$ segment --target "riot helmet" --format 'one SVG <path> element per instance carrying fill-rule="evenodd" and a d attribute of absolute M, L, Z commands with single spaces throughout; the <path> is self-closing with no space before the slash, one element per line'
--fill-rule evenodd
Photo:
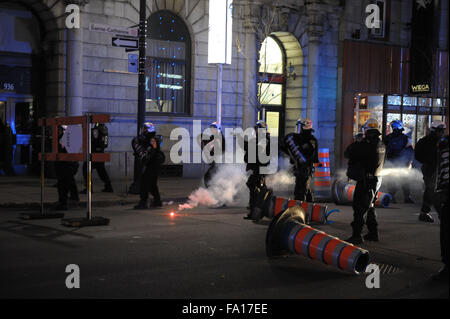
<path fill-rule="evenodd" d="M 305 131 L 313 131 L 312 121 L 311 120 L 307 118 L 303 119 L 299 118 L 296 124 L 296 129 L 297 133 L 301 133 Z"/>
<path fill-rule="evenodd" d="M 141 134 L 145 136 L 146 137 L 152 137 L 150 136 L 155 135 L 155 129 L 154 125 L 150 122 L 145 122 L 142 127 L 141 130 Z"/>
<path fill-rule="evenodd" d="M 67 128 L 67 125 L 59 125 L 58 128 L 58 139 L 61 139 L 63 136 Z"/>
<path fill-rule="evenodd" d="M 390 124 L 392 129 L 395 133 L 395 131 L 401 132 L 405 130 L 403 125 L 402 121 L 398 120 L 393 120 Z"/>
<path fill-rule="evenodd" d="M 214 135 L 220 133 L 221 133 L 221 124 L 217 121 L 210 123 L 211 134 L 212 133 Z"/>
<path fill-rule="evenodd" d="M 262 129 L 264 133 L 267 133 L 268 131 L 268 126 L 266 122 L 262 120 L 258 120 L 255 124 L 254 128 L 255 132 L 255 134 L 258 134 L 258 131 Z"/>
<path fill-rule="evenodd" d="M 366 122 L 363 127 L 364 131 L 364 134 L 366 138 L 372 138 L 377 137 L 381 134 L 380 132 L 380 128 L 378 120 L 374 118 L 369 118 Z"/>
<path fill-rule="evenodd" d="M 444 130 L 446 127 L 445 123 L 443 121 L 439 120 L 436 120 L 432 122 L 430 130 L 433 131 Z"/>
<path fill-rule="evenodd" d="M 439 120 L 436 120 L 432 122 L 430 129 L 431 133 L 437 134 L 440 138 L 441 137 L 444 135 L 444 130 L 446 129 L 446 125 L 443 121 Z"/>

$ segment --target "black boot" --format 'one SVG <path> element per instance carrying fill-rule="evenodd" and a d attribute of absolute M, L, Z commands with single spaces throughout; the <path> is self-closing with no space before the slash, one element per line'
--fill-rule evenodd
<path fill-rule="evenodd" d="M 419 214 L 419 221 L 427 222 L 431 223 L 435 222 L 434 221 L 433 217 L 428 213 L 422 212 Z"/>
<path fill-rule="evenodd" d="M 379 235 L 378 231 L 369 231 L 369 233 L 364 236 L 363 239 L 367 241 L 370 241 L 379 242 Z"/>
<path fill-rule="evenodd" d="M 249 205 L 247 208 L 248 212 L 247 215 L 246 215 L 242 218 L 246 220 L 251 220 L 252 218 L 252 212 L 253 208 Z"/>
<path fill-rule="evenodd" d="M 146 201 L 140 201 L 136 206 L 135 204 L 134 209 L 137 210 L 146 209 L 148 208 L 147 203 Z"/>
<path fill-rule="evenodd" d="M 346 239 L 345 241 L 352 244 L 357 245 L 361 244 L 365 241 L 364 240 L 361 235 L 362 227 L 358 225 L 354 222 L 351 223 L 352 229 L 352 236 Z"/>
<path fill-rule="evenodd" d="M 150 208 L 158 208 L 163 206 L 163 205 L 160 199 L 156 199 L 152 200 L 152 201 L 149 207 Z"/>

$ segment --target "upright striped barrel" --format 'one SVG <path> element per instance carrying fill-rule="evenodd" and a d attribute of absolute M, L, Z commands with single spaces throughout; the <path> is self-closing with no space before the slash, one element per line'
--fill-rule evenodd
<path fill-rule="evenodd" d="M 298 254 L 313 259 L 318 260 L 324 263 L 355 274 L 360 274 L 364 272 L 369 262 L 369 253 L 365 250 L 343 241 L 311 227 L 305 224 L 305 211 L 301 208 L 297 206 L 288 209 L 274 218 L 269 227 L 266 237 L 266 253 L 269 258 L 271 257 L 283 255 L 286 251 L 292 254 Z"/>
<path fill-rule="evenodd" d="M 335 203 L 339 205 L 352 203 L 355 189 L 356 185 L 352 183 L 345 180 L 337 180 L 333 182 L 332 189 L 332 196 Z M 375 203 L 375 207 L 379 207 L 384 208 L 388 207 L 393 197 L 389 193 L 378 192 L 377 195 L 377 199 Z"/>
<path fill-rule="evenodd" d="M 330 171 L 329 148 L 320 148 L 318 152 L 319 161 L 322 167 L 319 167 L 316 163 L 315 167 L 314 180 L 314 193 L 315 197 L 320 198 L 331 198 L 331 175 Z"/>

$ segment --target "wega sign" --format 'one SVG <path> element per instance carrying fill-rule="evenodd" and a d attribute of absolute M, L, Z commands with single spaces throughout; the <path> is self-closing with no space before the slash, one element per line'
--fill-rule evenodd
<path fill-rule="evenodd" d="M 415 85 L 411 85 L 411 91 L 414 93 L 426 93 L 430 92 L 430 86 L 427 84 L 419 84 Z"/>

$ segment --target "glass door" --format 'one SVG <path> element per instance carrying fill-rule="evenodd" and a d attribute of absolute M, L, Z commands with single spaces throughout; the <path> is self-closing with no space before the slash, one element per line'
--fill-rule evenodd
<path fill-rule="evenodd" d="M 376 118 L 381 124 L 383 116 L 383 95 L 376 95 L 364 94 L 360 93 L 355 96 L 354 115 L 354 122 L 353 135 L 363 132 L 363 127 L 366 122 L 369 118 Z"/>
<path fill-rule="evenodd" d="M 6 100 L 2 100 L 0 97 L 0 121 L 1 125 L 6 123 Z"/>
<path fill-rule="evenodd" d="M 285 132 L 281 132 L 283 122 L 281 120 L 282 116 L 282 112 L 279 110 L 274 109 L 269 107 L 269 108 L 265 107 L 264 110 L 264 117 L 265 121 L 268 126 L 271 137 L 283 137 L 284 133 Z M 257 119 L 262 119 L 261 114 L 259 114 Z"/>
<path fill-rule="evenodd" d="M 16 137 L 16 142 L 14 148 L 14 157 L 13 162 L 14 168 L 17 174 L 22 175 L 26 174 L 28 169 L 32 162 L 32 152 L 31 139 L 33 122 L 34 116 L 33 99 L 29 98 L 15 98 L 11 100 L 11 126 Z"/>

